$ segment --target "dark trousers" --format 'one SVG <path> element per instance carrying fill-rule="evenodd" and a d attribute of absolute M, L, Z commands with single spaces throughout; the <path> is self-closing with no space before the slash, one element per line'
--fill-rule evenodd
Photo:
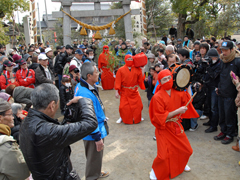
<path fill-rule="evenodd" d="M 215 87 L 209 87 L 209 91 L 208 92 L 210 96 L 211 104 L 210 102 L 211 106 L 211 109 L 209 119 L 210 117 L 210 121 L 211 127 L 215 127 L 214 128 L 218 126 L 219 118 L 218 102 L 218 95 L 216 94 Z"/>
<path fill-rule="evenodd" d="M 86 180 L 94 180 L 98 179 L 101 173 L 102 163 L 103 154 L 103 150 L 99 152 L 96 150 L 96 146 L 95 141 L 89 141 L 83 140 L 85 149 L 85 153 L 87 161 L 86 163 L 85 176 Z"/>
<path fill-rule="evenodd" d="M 218 100 L 219 110 L 219 124 L 221 128 L 221 132 L 231 137 L 234 137 L 235 133 L 236 124 L 237 120 L 237 108 L 235 104 L 235 98 L 226 98 L 219 96 Z"/>

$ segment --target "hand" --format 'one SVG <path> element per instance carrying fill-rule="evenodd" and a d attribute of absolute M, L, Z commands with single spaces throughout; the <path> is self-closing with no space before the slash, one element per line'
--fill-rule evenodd
<path fill-rule="evenodd" d="M 20 114 L 19 117 L 22 121 L 26 116 L 22 114 Z"/>
<path fill-rule="evenodd" d="M 97 151 L 100 152 L 102 149 L 103 151 L 104 146 L 102 138 L 100 141 L 95 142 Z"/>
<path fill-rule="evenodd" d="M 54 86 L 55 85 L 55 81 L 53 81 Z"/>
<path fill-rule="evenodd" d="M 71 105 L 73 103 L 77 103 L 79 99 L 83 98 L 81 96 L 77 96 L 75 97 L 71 100 L 69 100 L 71 101 L 67 103 L 67 106 Z"/>
<path fill-rule="evenodd" d="M 178 114 L 184 114 L 187 110 L 188 108 L 185 106 L 183 106 L 179 108 L 176 110 L 180 113 Z"/>
<path fill-rule="evenodd" d="M 119 95 L 118 91 L 116 90 L 115 94 L 115 98 L 119 99 L 120 96 Z"/>
<path fill-rule="evenodd" d="M 230 75 L 232 78 L 232 80 L 233 84 L 235 85 L 239 83 L 239 77 L 237 76 L 235 74 L 234 75 L 233 74 L 232 70 L 230 73 Z M 235 80 L 233 77 L 235 76 L 236 78 Z"/>
<path fill-rule="evenodd" d="M 216 94 L 219 95 L 218 90 L 218 88 L 215 88 Z"/>
<path fill-rule="evenodd" d="M 148 80 L 148 78 L 145 78 L 146 83 Z"/>

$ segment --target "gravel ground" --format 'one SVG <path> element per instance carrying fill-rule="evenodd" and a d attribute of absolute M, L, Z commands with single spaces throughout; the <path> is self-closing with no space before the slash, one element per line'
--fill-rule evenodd
<path fill-rule="evenodd" d="M 110 172 L 110 176 L 105 179 L 108 180 L 148 180 L 153 160 L 156 156 L 156 143 L 153 139 L 155 129 L 151 123 L 149 118 L 146 92 L 140 90 L 140 92 L 144 108 L 143 107 L 142 116 L 145 119 L 139 124 L 134 125 L 116 124 L 115 122 L 119 117 L 119 113 L 118 109 L 119 105 L 119 100 L 114 98 L 115 90 L 107 91 L 100 91 L 100 96 L 106 108 L 106 114 L 109 119 L 110 134 L 105 139 L 104 157 L 102 170 Z M 173 179 L 180 180 L 240 180 L 240 167 L 237 162 L 240 161 L 240 153 L 232 150 L 231 147 L 235 144 L 236 140 L 232 143 L 228 145 L 222 145 L 221 142 L 213 140 L 213 136 L 217 135 L 220 131 L 208 134 L 203 132 L 207 127 L 201 125 L 208 120 L 198 120 L 199 128 L 194 132 L 187 131 L 186 133 L 193 149 L 193 153 L 189 161 L 189 166 L 192 168 L 191 172 L 185 172 Z M 85 180 L 84 174 L 85 170 L 85 159 L 83 143 L 84 142 L 80 141 L 70 146 L 72 149 L 71 159 L 74 167 L 79 174 L 82 180 Z M 58 112 L 57 117 L 61 116 Z"/>

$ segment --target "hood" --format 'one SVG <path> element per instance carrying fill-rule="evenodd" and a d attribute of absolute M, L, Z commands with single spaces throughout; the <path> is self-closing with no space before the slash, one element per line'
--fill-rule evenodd
<path fill-rule="evenodd" d="M 109 53 L 109 47 L 106 45 L 104 45 L 103 48 L 103 53 Z M 108 50 L 105 50 L 106 49 Z"/>

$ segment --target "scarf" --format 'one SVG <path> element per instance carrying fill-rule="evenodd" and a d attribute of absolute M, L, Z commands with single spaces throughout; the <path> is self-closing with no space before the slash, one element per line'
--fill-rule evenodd
<path fill-rule="evenodd" d="M 234 48 L 233 51 L 227 56 L 223 56 L 223 54 L 220 55 L 220 59 L 222 59 L 223 63 L 228 63 L 234 60 L 236 58 L 234 57 L 239 57 L 240 55 L 238 50 L 237 52 Z"/>
<path fill-rule="evenodd" d="M 0 133 L 6 135 L 10 136 L 11 135 L 11 131 L 10 127 L 4 124 L 0 124 Z"/>

